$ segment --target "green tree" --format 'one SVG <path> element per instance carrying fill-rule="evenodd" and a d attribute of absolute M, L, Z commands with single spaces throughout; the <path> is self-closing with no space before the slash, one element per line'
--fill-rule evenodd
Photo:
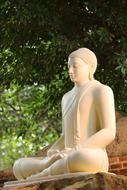
<path fill-rule="evenodd" d="M 36 82 L 40 84 L 50 85 L 52 80 L 58 75 L 62 79 L 61 72 L 62 74 L 67 61 L 67 57 L 70 52 L 76 48 L 84 46 L 89 48 L 97 54 L 98 60 L 98 70 L 96 77 L 113 88 L 115 95 L 116 103 L 117 107 L 126 111 L 126 96 L 125 89 L 127 89 L 127 62 L 126 58 L 127 46 L 127 20 L 126 7 L 127 3 L 125 0 L 121 1 L 101 0 L 102 1 L 82 0 L 77 0 L 73 1 L 69 0 L 61 2 L 57 0 L 53 1 L 48 0 L 46 1 L 34 1 L 30 2 L 26 0 L 18 1 L 6 0 L 0 2 L 0 42 L 1 40 L 0 48 L 1 68 L 0 70 L 1 84 L 9 86 L 11 82 L 17 83 L 22 85 L 27 84 L 32 84 Z M 70 84 L 66 85 L 68 82 L 63 79 L 64 89 L 60 95 L 69 88 Z"/>
<path fill-rule="evenodd" d="M 47 94 L 47 90 L 43 85 L 39 85 L 35 84 L 31 86 L 26 86 L 23 88 L 13 85 L 8 89 L 4 90 L 0 97 L 0 135 L 1 133 L 0 140 L 0 170 L 13 164 L 14 160 L 20 157 L 33 154 L 40 149 L 56 140 L 61 130 L 61 124 L 59 118 L 55 121 L 54 117 L 56 118 L 58 114 L 58 110 L 55 109 L 55 107 L 51 110 L 47 111 L 46 102 L 48 101 L 45 95 Z M 49 118 L 52 120 L 49 122 Z M 43 117 L 39 116 L 43 115 Z M 42 112 L 43 109 L 43 113 Z"/>

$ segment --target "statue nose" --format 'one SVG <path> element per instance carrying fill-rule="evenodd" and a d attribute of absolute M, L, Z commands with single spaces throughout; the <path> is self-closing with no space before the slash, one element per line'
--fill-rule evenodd
<path fill-rule="evenodd" d="M 73 74 L 73 68 L 71 66 L 69 69 L 69 73 L 70 75 Z"/>

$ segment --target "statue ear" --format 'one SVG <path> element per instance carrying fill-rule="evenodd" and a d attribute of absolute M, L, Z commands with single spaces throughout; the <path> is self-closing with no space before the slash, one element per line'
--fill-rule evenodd
<path fill-rule="evenodd" d="M 92 68 L 91 67 L 89 74 L 89 79 L 92 80 L 94 79 L 93 74 Z"/>

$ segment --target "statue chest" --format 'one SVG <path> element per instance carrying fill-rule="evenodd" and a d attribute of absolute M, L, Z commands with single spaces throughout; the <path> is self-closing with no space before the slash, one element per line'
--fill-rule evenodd
<path fill-rule="evenodd" d="M 91 97 L 89 93 L 81 98 L 82 93 L 75 97 L 71 93 L 70 96 L 66 97 L 66 99 L 63 104 L 63 125 L 65 133 L 65 141 L 69 147 L 70 147 L 75 144 L 80 144 L 82 140 L 89 138 L 87 137 L 96 132 L 96 119 L 95 114 L 96 116 L 92 95 Z"/>

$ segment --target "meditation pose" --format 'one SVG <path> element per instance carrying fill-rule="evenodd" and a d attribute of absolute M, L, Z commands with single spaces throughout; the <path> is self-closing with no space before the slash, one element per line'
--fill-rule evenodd
<path fill-rule="evenodd" d="M 110 87 L 107 86 L 94 79 L 94 74 L 96 70 L 97 64 L 97 59 L 95 54 L 90 50 L 86 48 L 81 48 L 69 54 L 68 63 L 69 75 L 74 84 L 73 88 L 63 96 L 62 101 L 62 133 L 60 137 L 53 145 L 48 151 L 46 157 L 42 159 L 32 158 L 22 158 L 16 161 L 13 168 L 15 177 L 18 179 L 33 179 L 45 176 L 57 175 L 66 173 L 83 172 L 108 172 L 108 158 L 106 150 L 106 146 L 110 144 L 114 140 L 115 136 L 115 121 L 114 100 L 113 93 Z"/>

